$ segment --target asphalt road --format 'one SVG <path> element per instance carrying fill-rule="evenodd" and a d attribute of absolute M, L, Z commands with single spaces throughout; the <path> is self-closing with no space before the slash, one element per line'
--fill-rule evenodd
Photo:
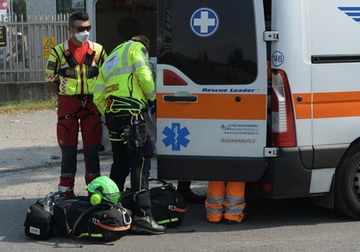
<path fill-rule="evenodd" d="M 348 218 L 334 211 L 315 206 L 310 199 L 276 200 L 259 199 L 248 196 L 246 198 L 247 205 L 246 210 L 251 216 L 248 220 L 237 225 L 213 224 L 207 222 L 205 216 L 205 210 L 203 205 L 188 205 L 184 223 L 177 229 L 169 229 L 165 235 L 155 236 L 142 236 L 131 233 L 110 245 L 94 245 L 85 240 L 71 239 L 64 235 L 54 237 L 47 241 L 37 241 L 25 236 L 23 225 L 28 207 L 37 199 L 43 197 L 48 193 L 56 190 L 59 177 L 59 161 L 60 152 L 57 146 L 55 134 L 56 116 L 55 111 L 41 111 L 15 115 L 0 115 L 0 214 L 0 251 L 22 252 L 29 251 L 87 251 L 91 252 L 108 251 L 134 251 L 138 252 L 147 251 L 224 251 L 360 251 L 358 239 L 359 229 L 359 222 Z M 84 164 L 80 153 L 75 188 L 77 194 L 84 195 L 86 187 L 83 177 Z M 101 155 L 101 167 L 103 175 L 108 175 L 111 163 L 111 155 Z M 198 194 L 206 194 L 206 182 L 195 182 L 191 185 Z M 156 177 L 156 159 L 152 159 L 152 177 Z"/>

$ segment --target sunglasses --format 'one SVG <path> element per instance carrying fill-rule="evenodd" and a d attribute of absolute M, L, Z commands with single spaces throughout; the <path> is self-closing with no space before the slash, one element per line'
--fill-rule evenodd
<path fill-rule="evenodd" d="M 74 27 L 77 32 L 82 32 L 86 30 L 86 31 L 90 31 L 91 29 L 91 25 L 89 26 L 72 26 L 73 29 Z"/>

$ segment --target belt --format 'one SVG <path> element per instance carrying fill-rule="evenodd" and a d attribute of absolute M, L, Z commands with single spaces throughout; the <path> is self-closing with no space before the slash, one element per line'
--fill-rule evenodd
<path fill-rule="evenodd" d="M 93 98 L 93 95 L 91 94 L 79 95 L 81 94 L 78 94 L 74 95 L 61 95 L 59 96 L 70 97 L 82 100 L 85 99 L 89 98 Z"/>
<path fill-rule="evenodd" d="M 135 109 L 140 110 L 144 109 L 144 107 L 141 103 L 141 102 L 132 98 L 124 97 L 109 96 L 108 99 L 109 104 L 111 104 L 111 107 L 114 109 L 128 109 L 132 110 Z"/>

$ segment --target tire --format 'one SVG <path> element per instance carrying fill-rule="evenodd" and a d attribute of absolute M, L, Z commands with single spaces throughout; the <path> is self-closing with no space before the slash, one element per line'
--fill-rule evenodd
<path fill-rule="evenodd" d="M 344 155 L 339 165 L 336 170 L 335 175 L 335 205 L 338 210 L 342 213 L 348 216 L 356 219 L 360 219 L 360 141 L 351 145 Z"/>

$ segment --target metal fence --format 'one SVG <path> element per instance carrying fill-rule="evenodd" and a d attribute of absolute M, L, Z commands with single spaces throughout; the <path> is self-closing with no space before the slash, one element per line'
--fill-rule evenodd
<path fill-rule="evenodd" d="M 56 15 L 36 16 L 27 16 L 26 21 L 22 15 L 19 19 L 16 15 L 0 16 L 0 27 L 3 40 L 6 41 L 6 46 L 0 47 L 0 83 L 35 82 L 45 82 L 45 71 L 46 63 L 52 47 L 70 38 L 69 33 L 67 29 L 68 25 L 68 14 L 60 14 Z"/>

